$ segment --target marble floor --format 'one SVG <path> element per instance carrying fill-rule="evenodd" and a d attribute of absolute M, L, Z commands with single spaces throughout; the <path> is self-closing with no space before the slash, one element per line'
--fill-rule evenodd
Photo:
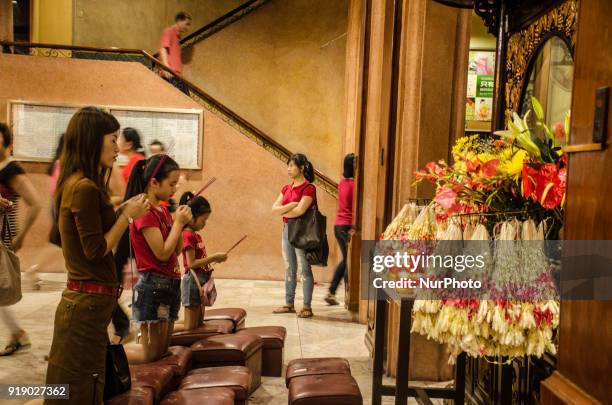
<path fill-rule="evenodd" d="M 364 397 L 364 404 L 371 404 L 371 360 L 364 342 L 365 326 L 352 321 L 351 314 L 340 305 L 331 307 L 326 305 L 323 300 L 326 290 L 326 285 L 317 285 L 314 292 L 313 305 L 314 319 L 301 319 L 292 314 L 273 315 L 271 310 L 284 303 L 284 283 L 277 281 L 263 281 L 216 279 L 219 296 L 215 307 L 241 307 L 247 310 L 247 326 L 280 325 L 288 329 L 285 347 L 285 362 L 295 358 L 308 357 L 341 356 L 350 360 L 352 372 L 358 383 Z M 45 356 L 49 350 L 53 329 L 53 315 L 65 282 L 65 273 L 45 273 L 40 275 L 44 283 L 40 291 L 24 291 L 23 300 L 12 308 L 20 324 L 30 335 L 32 347 L 26 351 L 7 357 L 0 357 L 0 383 L 43 383 L 46 370 Z M 264 377 L 262 385 L 250 399 L 249 404 L 279 405 L 287 403 L 287 392 L 283 378 Z M 3 324 L 0 328 L 0 343 L 3 347 L 8 337 Z M 121 301 L 125 308 L 130 301 L 130 292 L 126 290 Z M 23 402 L 0 399 L 0 405 L 13 405 Z M 296 302 L 298 311 L 302 297 L 300 284 L 298 287 Z M 393 398 L 385 398 L 382 404 L 393 404 Z"/>

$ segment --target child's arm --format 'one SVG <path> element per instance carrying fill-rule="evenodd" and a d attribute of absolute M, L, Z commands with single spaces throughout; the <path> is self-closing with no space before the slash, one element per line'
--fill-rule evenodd
<path fill-rule="evenodd" d="M 177 210 L 175 219 L 168 238 L 164 241 L 160 229 L 155 227 L 148 227 L 141 230 L 151 250 L 157 259 L 163 262 L 167 261 L 172 255 L 181 241 L 183 229 L 185 225 L 191 221 L 191 209 L 187 206 L 180 206 Z"/>
<path fill-rule="evenodd" d="M 227 254 L 223 253 L 216 253 L 205 258 L 197 259 L 195 257 L 195 249 L 191 248 L 186 249 L 186 254 L 188 267 L 193 269 L 203 267 L 209 264 L 214 263 L 219 263 L 223 262 L 227 260 Z"/>

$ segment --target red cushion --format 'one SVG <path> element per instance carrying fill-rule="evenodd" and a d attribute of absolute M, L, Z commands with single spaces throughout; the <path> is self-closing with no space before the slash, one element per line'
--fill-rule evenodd
<path fill-rule="evenodd" d="M 245 310 L 241 308 L 217 308 L 213 309 L 206 309 L 204 315 L 204 321 L 213 320 L 231 320 L 237 328 L 238 325 L 244 324 L 245 320 L 247 314 Z"/>
<path fill-rule="evenodd" d="M 191 347 L 195 364 L 222 364 L 243 363 L 253 354 L 258 350 L 261 350 L 263 342 L 261 338 L 257 336 L 248 334 L 230 334 L 228 335 L 220 335 L 207 338 L 194 343 Z"/>
<path fill-rule="evenodd" d="M 203 326 L 192 330 L 172 333 L 171 341 L 171 345 L 189 346 L 198 341 L 211 336 L 234 333 L 234 323 L 230 320 L 212 320 L 210 321 L 206 321 Z"/>
<path fill-rule="evenodd" d="M 164 398 L 160 405 L 197 405 L 201 404 L 212 405 L 234 405 L 235 397 L 234 389 L 226 388 L 205 388 L 184 390 L 174 391 Z"/>
<path fill-rule="evenodd" d="M 130 370 L 132 383 L 132 387 L 147 387 L 153 389 L 156 398 L 160 398 L 170 390 L 174 373 L 174 367 L 166 364 L 148 363 L 146 364 L 130 365 Z"/>
<path fill-rule="evenodd" d="M 363 405 L 363 400 L 359 388 L 355 380 L 351 375 L 345 374 L 327 374 L 323 375 L 315 375 L 296 377 L 292 379 L 289 388 L 289 405 Z"/>
<path fill-rule="evenodd" d="M 309 375 L 342 374 L 351 374 L 350 369 L 350 365 L 346 359 L 332 357 L 330 358 L 310 358 L 294 359 L 288 363 L 286 373 L 286 386 L 289 388 L 290 380 L 295 377 Z"/>
<path fill-rule="evenodd" d="M 250 371 L 247 367 L 239 366 L 224 366 L 222 367 L 211 367 L 192 370 L 183 380 L 180 386 L 180 390 L 190 390 L 217 387 L 223 387 L 230 388 L 234 391 L 236 400 L 241 401 L 245 401 L 248 399 L 252 376 Z"/>
<path fill-rule="evenodd" d="M 105 401 L 105 405 L 154 405 L 155 394 L 153 389 L 149 387 L 141 386 L 133 386 L 130 390 L 109 400 Z"/>
<path fill-rule="evenodd" d="M 286 329 L 281 326 L 261 326 L 257 327 L 250 327 L 242 329 L 236 333 L 239 334 L 248 333 L 256 335 L 262 338 L 263 342 L 263 348 L 266 349 L 283 348 L 286 335 Z"/>
<path fill-rule="evenodd" d="M 191 368 L 192 362 L 192 352 L 190 348 L 181 346 L 170 346 L 169 349 L 170 355 L 163 358 L 156 362 L 156 364 L 168 365 L 172 367 L 175 376 L 180 377 L 184 376 Z"/>

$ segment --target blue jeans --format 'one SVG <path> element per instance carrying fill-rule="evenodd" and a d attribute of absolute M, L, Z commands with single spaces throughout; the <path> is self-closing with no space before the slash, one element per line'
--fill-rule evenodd
<path fill-rule="evenodd" d="M 306 255 L 304 250 L 294 248 L 290 243 L 288 239 L 288 225 L 284 223 L 282 241 L 282 250 L 285 267 L 285 284 L 286 304 L 294 306 L 295 293 L 297 282 L 297 275 L 298 265 L 301 270 L 303 278 L 303 303 L 304 307 L 311 308 L 311 304 L 314 285 L 314 280 L 310 264 L 306 261 Z"/>
<path fill-rule="evenodd" d="M 152 272 L 145 272 L 141 274 L 137 283 L 134 287 L 134 294 L 132 298 L 132 307 L 133 321 L 137 323 L 149 323 L 158 322 L 161 320 L 173 322 L 177 320 L 181 302 L 180 289 L 181 279 L 174 279 Z"/>

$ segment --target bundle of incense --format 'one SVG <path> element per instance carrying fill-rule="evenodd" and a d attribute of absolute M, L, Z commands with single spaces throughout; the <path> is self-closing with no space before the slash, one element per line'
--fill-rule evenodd
<path fill-rule="evenodd" d="M 227 250 L 226 254 L 227 254 L 241 243 L 241 242 L 247 238 L 247 235 L 244 235 L 241 239 L 237 241 L 234 245 Z"/>
<path fill-rule="evenodd" d="M 213 183 L 216 181 L 216 177 L 212 177 L 198 192 L 194 194 L 192 198 L 187 201 L 187 203 L 192 202 L 190 201 L 200 195 L 203 191 Z"/>

